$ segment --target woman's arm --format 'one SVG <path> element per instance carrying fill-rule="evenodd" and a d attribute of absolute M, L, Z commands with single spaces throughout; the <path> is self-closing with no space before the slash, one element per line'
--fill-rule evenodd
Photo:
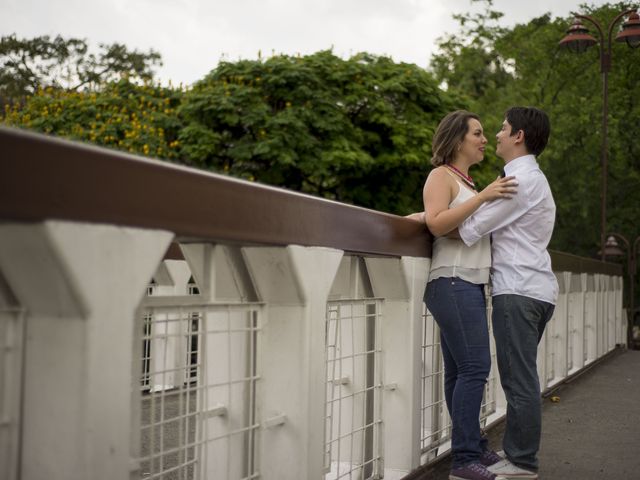
<path fill-rule="evenodd" d="M 443 236 L 455 229 L 484 203 L 499 198 L 509 198 L 516 193 L 516 187 L 517 183 L 513 177 L 498 178 L 482 191 L 455 208 L 449 208 L 449 205 L 461 187 L 444 168 L 436 168 L 431 171 L 425 183 L 423 190 L 423 198 L 425 209 L 425 222 L 434 236 Z"/>

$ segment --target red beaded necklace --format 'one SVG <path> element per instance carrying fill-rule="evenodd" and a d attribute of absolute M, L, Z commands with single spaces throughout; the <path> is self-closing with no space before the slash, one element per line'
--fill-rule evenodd
<path fill-rule="evenodd" d="M 465 174 L 455 167 L 455 166 L 447 164 L 445 166 L 460 177 L 465 183 L 466 184 L 474 190 L 476 190 L 475 184 L 471 176 Z"/>

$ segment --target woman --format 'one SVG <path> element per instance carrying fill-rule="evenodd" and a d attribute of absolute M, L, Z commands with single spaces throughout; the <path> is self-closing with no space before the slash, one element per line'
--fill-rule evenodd
<path fill-rule="evenodd" d="M 452 469 L 448 478 L 458 480 L 489 480 L 496 477 L 485 468 L 502 459 L 487 448 L 487 441 L 481 436 L 479 415 L 484 388 L 491 366 L 484 286 L 488 281 L 491 262 L 490 240 L 488 236 L 469 248 L 456 235 L 457 227 L 484 203 L 500 198 L 510 198 L 516 191 L 514 177 L 499 178 L 478 194 L 473 181 L 468 174 L 469 167 L 482 161 L 487 140 L 477 115 L 461 110 L 450 113 L 440 122 L 434 136 L 432 148 L 434 169 L 429 174 L 423 190 L 424 220 L 435 237 L 433 247 L 431 267 L 424 297 L 427 307 L 440 327 L 442 352 L 445 370 L 445 394 L 447 406 L 452 420 Z"/>

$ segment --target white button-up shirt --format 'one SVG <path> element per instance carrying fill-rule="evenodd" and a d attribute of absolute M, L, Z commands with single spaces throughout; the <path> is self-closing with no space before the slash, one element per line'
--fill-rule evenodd
<path fill-rule="evenodd" d="M 459 227 L 460 236 L 466 245 L 472 245 L 485 235 L 492 234 L 492 260 L 491 275 L 493 296 L 504 294 L 517 294 L 550 303 L 556 304 L 558 292 L 558 282 L 552 270 L 550 257 L 546 249 L 550 241 L 554 225 L 556 208 L 548 182 L 532 154 L 514 159 L 505 165 L 505 175 L 515 176 L 518 183 L 518 192 L 510 199 L 500 199 L 485 203 Z"/>

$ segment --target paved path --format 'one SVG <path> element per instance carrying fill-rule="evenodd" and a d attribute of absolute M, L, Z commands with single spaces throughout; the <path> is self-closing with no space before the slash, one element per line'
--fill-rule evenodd
<path fill-rule="evenodd" d="M 640 351 L 629 350 L 614 355 L 559 389 L 553 394 L 560 399 L 554 403 L 547 397 L 543 402 L 543 427 L 542 444 L 539 456 L 541 466 L 539 473 L 540 480 L 618 480 L 640 480 Z M 448 459 L 413 479 L 428 480 L 447 480 L 450 463 Z M 503 423 L 490 431 L 490 441 L 493 448 L 499 451 L 503 430 Z"/>

